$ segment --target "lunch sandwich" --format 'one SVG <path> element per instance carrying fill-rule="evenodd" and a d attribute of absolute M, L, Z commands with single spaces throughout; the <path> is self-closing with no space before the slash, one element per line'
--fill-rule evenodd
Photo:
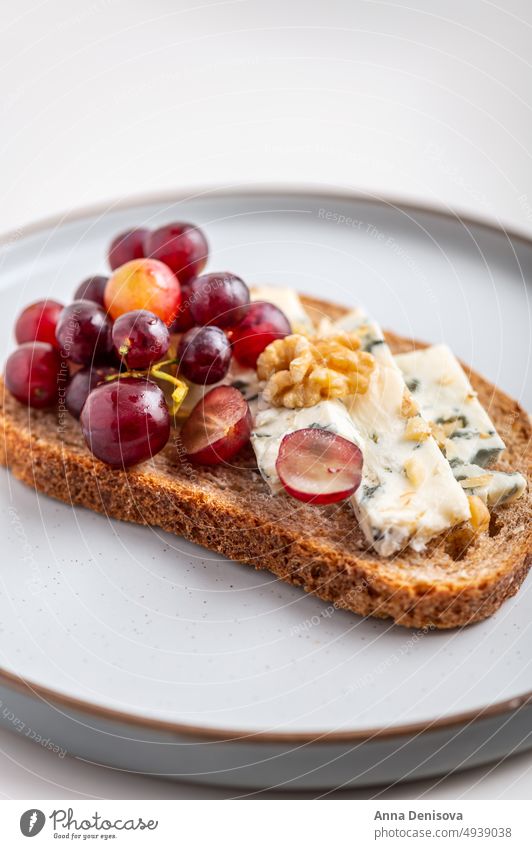
<path fill-rule="evenodd" d="M 445 344 L 426 345 L 385 332 L 365 310 L 316 300 L 279 287 L 250 287 L 231 272 L 203 273 L 208 254 L 206 238 L 195 226 L 178 222 L 155 231 L 133 230 L 114 239 L 109 253 L 112 275 L 84 280 L 68 307 L 51 300 L 34 303 L 19 316 L 15 330 L 18 346 L 6 363 L 3 398 L 3 461 L 15 475 L 44 493 L 123 519 L 162 527 L 255 568 L 264 568 L 343 609 L 387 619 L 409 627 L 449 628 L 486 618 L 518 590 L 528 570 L 532 552 L 531 501 L 526 481 L 530 473 L 530 420 L 517 403 L 461 363 Z"/>

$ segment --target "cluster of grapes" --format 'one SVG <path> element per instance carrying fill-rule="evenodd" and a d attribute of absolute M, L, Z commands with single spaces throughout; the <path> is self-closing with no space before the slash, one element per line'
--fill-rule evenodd
<path fill-rule="evenodd" d="M 152 231 L 140 227 L 118 235 L 111 243 L 108 256 L 112 275 L 88 277 L 76 290 L 73 302 L 66 306 L 48 299 L 29 305 L 16 320 L 15 335 L 19 347 L 6 360 L 5 385 L 18 401 L 37 409 L 57 405 L 66 362 L 67 385 L 64 394 L 67 410 L 79 420 L 86 443 L 96 457 L 116 468 L 137 464 L 158 453 L 170 437 L 171 415 L 164 392 L 156 381 L 166 379 L 179 386 L 180 382 L 166 367 L 176 365 L 178 375 L 193 383 L 207 386 L 224 380 L 233 355 L 242 366 L 254 368 L 259 355 L 269 343 L 290 333 L 290 323 L 276 306 L 263 302 L 251 303 L 247 285 L 230 272 L 202 274 L 208 259 L 208 242 L 200 229 L 188 223 L 174 223 Z M 232 458 L 250 438 L 251 418 L 248 406 L 240 392 L 232 386 L 218 386 L 207 392 L 191 413 L 180 433 L 187 457 L 197 463 L 220 463 Z M 179 334 L 176 350 L 172 352 L 173 334 Z"/>

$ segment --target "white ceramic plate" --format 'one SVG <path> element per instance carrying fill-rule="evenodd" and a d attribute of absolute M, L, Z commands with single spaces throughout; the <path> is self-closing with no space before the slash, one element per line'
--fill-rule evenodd
<path fill-rule="evenodd" d="M 241 566 L 163 532 L 120 523 L 50 500 L 24 487 L 2 470 L 2 523 L 0 719 L 10 728 L 32 727 L 77 755 L 123 768 L 250 786 L 321 787 L 400 780 L 482 762 L 527 745 L 531 712 L 523 695 L 532 690 L 530 604 L 530 582 L 489 621 L 458 631 L 422 634 L 338 611 L 265 573 Z M 8 238 L 1 255 L 2 360 L 12 346 L 12 326 L 19 308 L 46 295 L 67 302 L 83 277 L 106 271 L 105 250 L 113 234 L 135 224 L 154 226 L 173 219 L 189 219 L 205 227 L 212 247 L 210 270 L 230 268 L 252 283 L 285 285 L 344 304 L 364 303 L 383 325 L 415 338 L 448 342 L 456 353 L 531 409 L 529 280 L 532 267 L 532 245 L 485 226 L 428 212 L 339 194 L 214 190 L 185 198 L 167 198 L 84 214 Z"/>

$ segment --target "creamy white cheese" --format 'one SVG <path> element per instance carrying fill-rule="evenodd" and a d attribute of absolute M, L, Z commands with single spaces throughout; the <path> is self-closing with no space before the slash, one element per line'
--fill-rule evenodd
<path fill-rule="evenodd" d="M 438 345 L 420 350 L 398 355 L 395 358 L 424 416 L 432 426 L 450 426 L 449 436 L 443 443 L 442 450 L 450 463 L 454 474 L 468 495 L 477 495 L 491 508 L 518 499 L 526 490 L 526 480 L 518 471 L 510 473 L 487 469 L 487 465 L 499 457 L 505 446 L 487 413 L 480 403 L 461 365 L 447 346 Z"/>
<path fill-rule="evenodd" d="M 461 463 L 452 467 L 456 479 L 460 483 L 467 495 L 475 495 L 481 498 L 488 507 L 495 507 L 510 503 L 522 496 L 526 489 L 526 479 L 518 472 L 505 472 L 483 468 L 473 464 Z"/>
<path fill-rule="evenodd" d="M 361 484 L 351 501 L 360 525 L 370 545 L 381 555 L 388 556 L 409 545 L 421 550 L 430 539 L 455 524 L 470 519 L 470 510 L 466 495 L 432 437 L 422 442 L 413 442 L 405 438 L 406 418 L 401 411 L 407 390 L 402 376 L 378 326 L 357 309 L 335 325 L 328 323 L 331 331 L 339 326 L 359 333 L 364 347 L 375 356 L 376 366 L 371 376 L 367 393 L 343 401 L 326 401 L 313 407 L 300 410 L 266 409 L 257 414 L 252 439 L 260 470 L 274 493 L 280 489 L 275 463 L 283 435 L 297 429 L 312 426 L 326 427 L 358 444 L 362 451 L 364 460 Z"/>
<path fill-rule="evenodd" d="M 404 379 L 386 342 L 381 328 L 360 309 L 355 309 L 330 326 L 330 332 L 341 329 L 358 333 L 363 349 L 375 356 L 376 366 L 371 377 L 367 394 L 354 396 L 348 404 L 350 413 L 364 440 L 364 469 L 362 485 L 353 497 L 355 511 L 366 536 L 381 555 L 388 556 L 409 543 L 414 549 L 422 549 L 430 539 L 452 526 L 470 518 L 470 510 L 466 495 L 455 479 L 449 465 L 432 436 L 418 443 L 407 439 L 405 433 L 407 420 L 402 410 L 403 402 L 409 395 Z"/>
<path fill-rule="evenodd" d="M 396 360 L 413 395 L 418 401 L 425 418 L 436 425 L 451 425 L 452 430 L 445 444 L 445 452 L 449 462 L 458 461 L 486 467 L 498 459 L 505 447 L 489 416 L 478 400 L 477 395 L 456 357 L 446 345 L 440 344 L 428 348 L 397 355 Z"/>

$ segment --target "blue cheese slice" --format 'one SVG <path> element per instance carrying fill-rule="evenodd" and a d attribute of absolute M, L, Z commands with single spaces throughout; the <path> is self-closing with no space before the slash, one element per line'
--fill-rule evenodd
<path fill-rule="evenodd" d="M 498 459 L 505 446 L 488 415 L 480 403 L 466 375 L 457 359 L 446 345 L 436 345 L 428 348 L 399 355 L 395 358 L 422 413 L 436 435 L 441 448 L 450 463 L 456 478 L 468 495 L 478 495 L 490 508 L 515 501 L 526 490 L 526 479 L 518 472 L 505 472 L 487 469 L 488 464 Z"/>
<path fill-rule="evenodd" d="M 526 489 L 526 479 L 518 472 L 505 472 L 483 468 L 473 464 L 461 463 L 452 467 L 455 477 L 460 483 L 467 495 L 477 495 L 489 507 L 497 507 L 514 501 L 523 495 Z"/>
<path fill-rule="evenodd" d="M 422 550 L 431 539 L 451 527 L 470 518 L 470 510 L 467 497 L 434 439 L 428 435 L 416 442 L 405 436 L 410 420 L 415 417 L 425 424 L 414 404 L 398 367 L 378 325 L 362 316 L 357 328 L 366 350 L 371 350 L 377 361 L 366 394 L 353 396 L 347 403 L 350 414 L 364 441 L 364 470 L 362 484 L 352 498 L 355 512 L 367 538 L 380 555 L 388 556 L 410 544 L 415 550 Z"/>
<path fill-rule="evenodd" d="M 398 355 L 396 361 L 414 398 L 418 399 L 424 417 L 430 421 L 450 463 L 460 462 L 486 467 L 499 458 L 505 447 L 489 416 L 478 400 L 477 395 L 456 357 L 446 345 L 435 345 L 428 348 Z"/>

